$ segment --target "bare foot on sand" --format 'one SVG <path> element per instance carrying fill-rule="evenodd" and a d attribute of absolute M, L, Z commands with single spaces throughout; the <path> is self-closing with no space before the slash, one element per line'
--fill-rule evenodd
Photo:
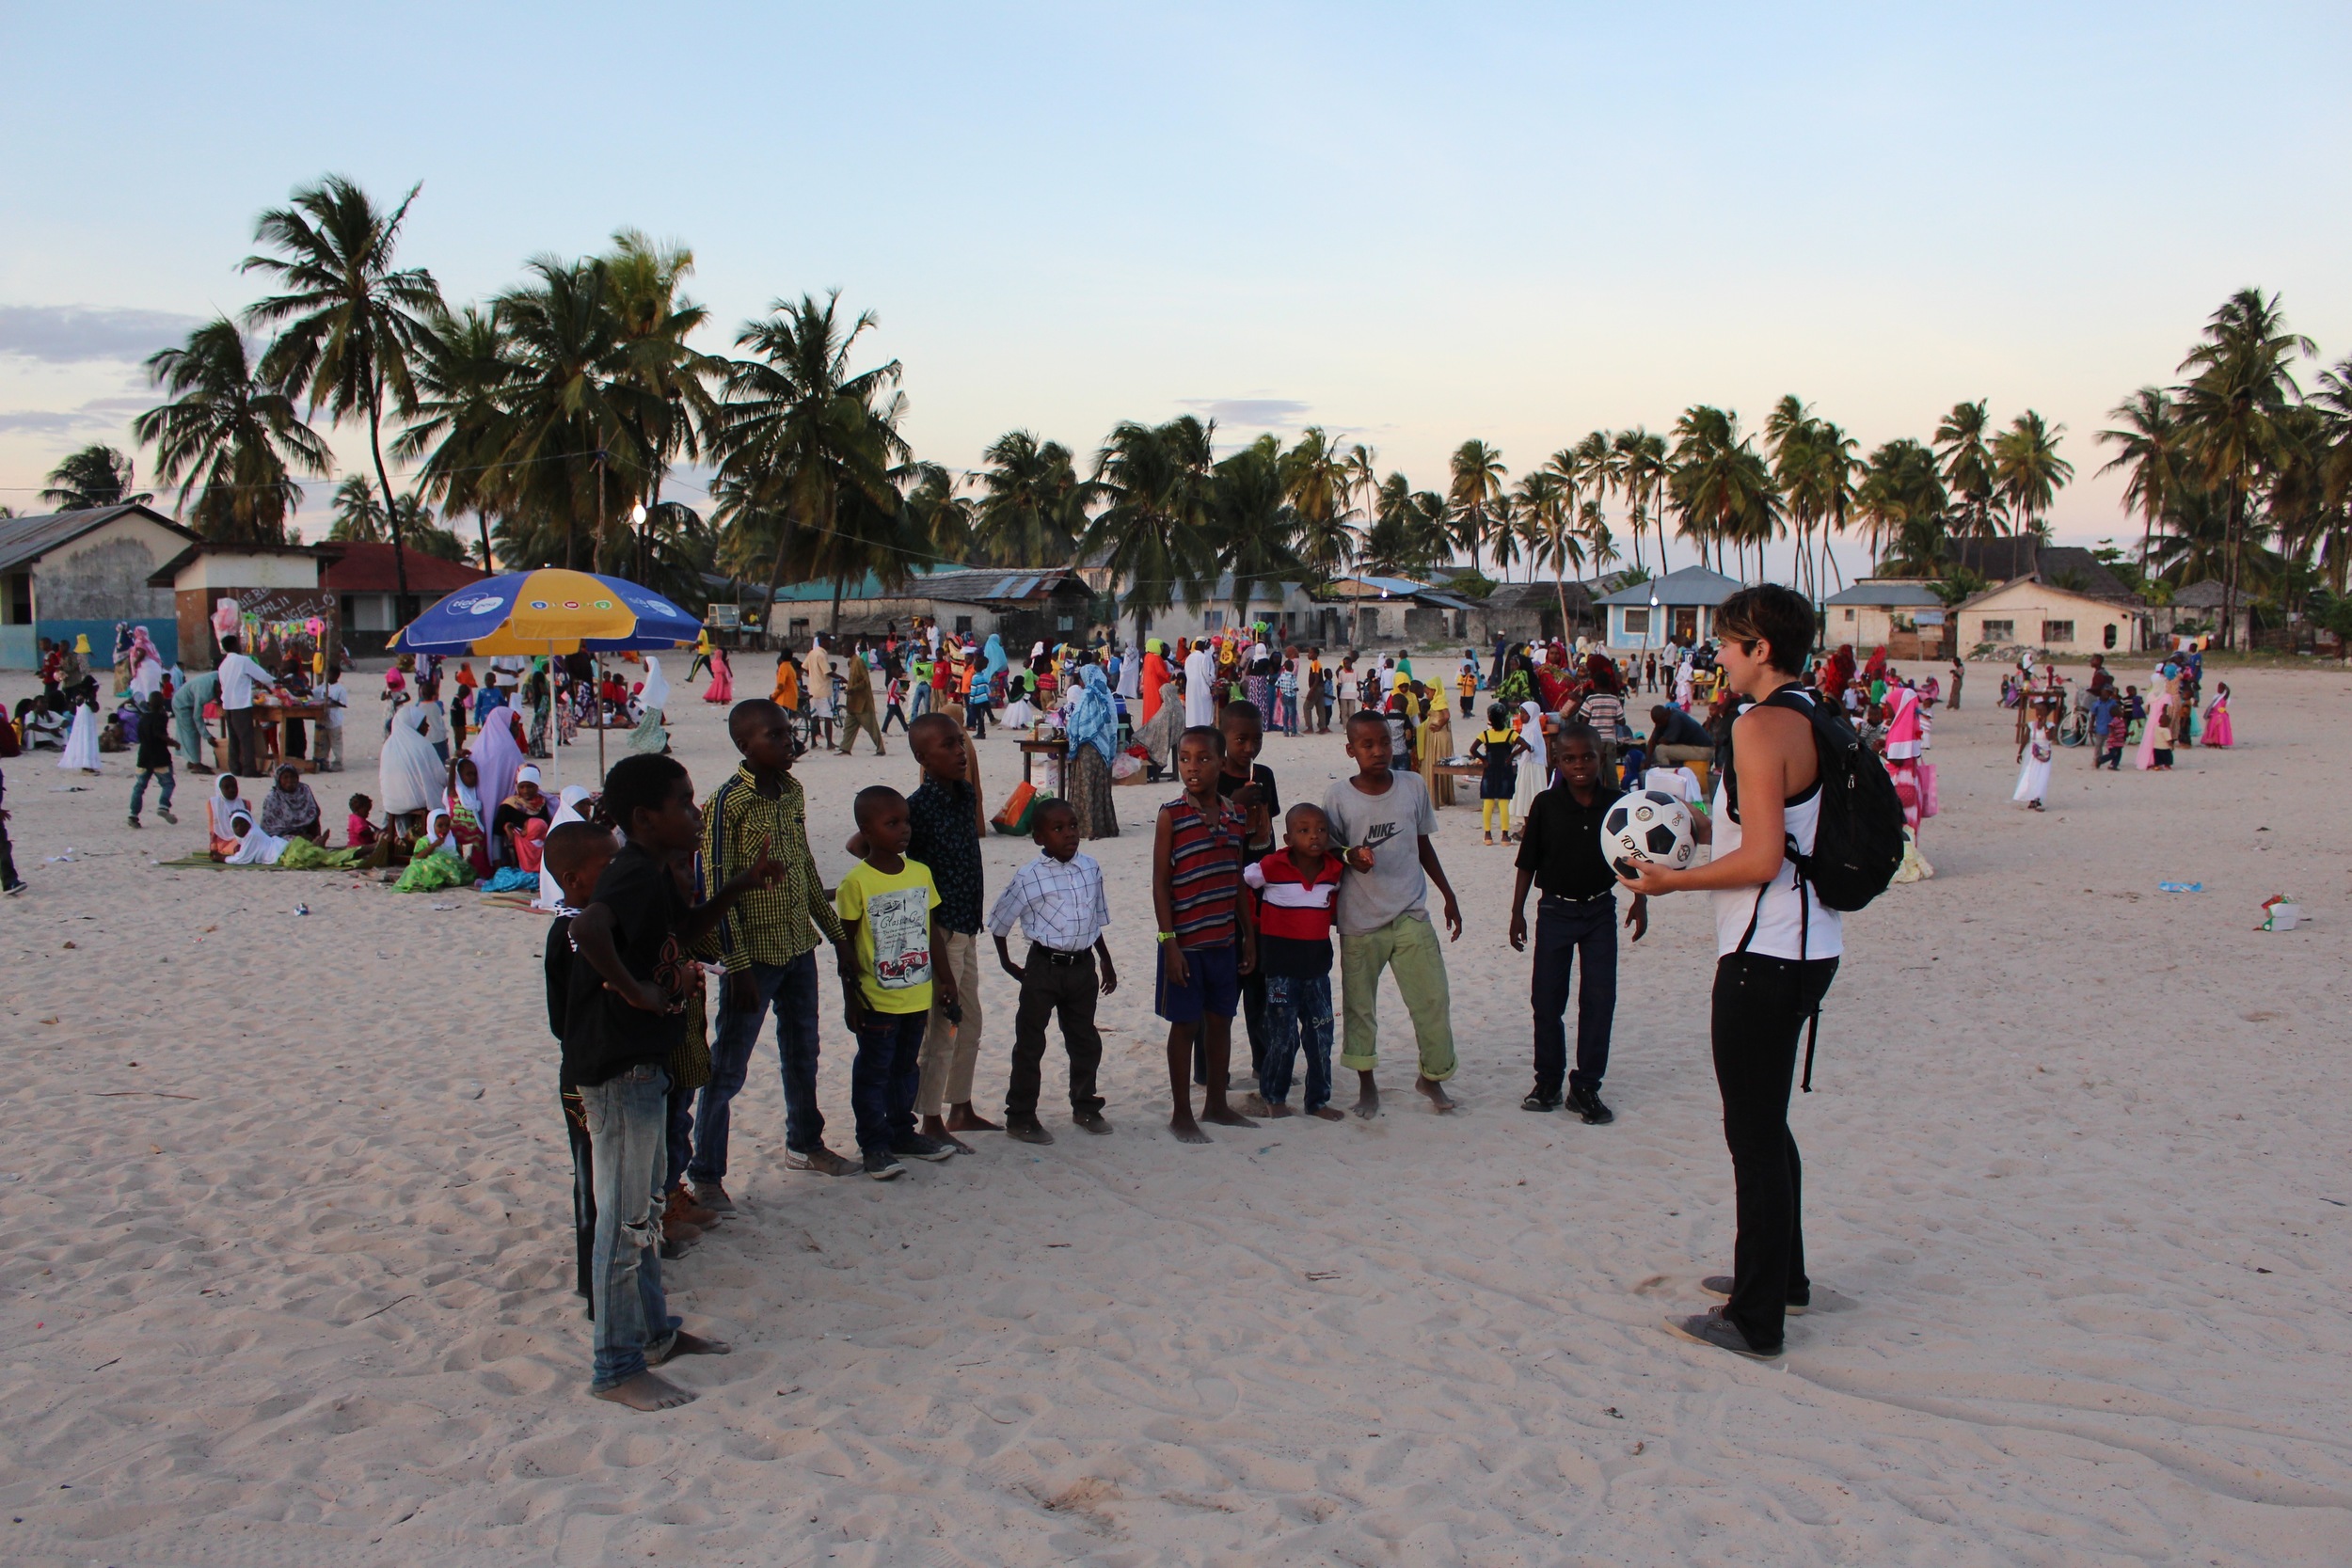
<path fill-rule="evenodd" d="M 1368 1120 L 1379 1117 L 1382 1114 L 1379 1092 L 1368 1072 L 1363 1077 L 1359 1100 L 1351 1109 L 1356 1117 Z"/>
<path fill-rule="evenodd" d="M 1434 1110 L 1439 1113 L 1451 1112 L 1455 1109 L 1455 1103 L 1448 1097 L 1443 1086 L 1439 1082 L 1423 1077 L 1417 1079 L 1416 1087 L 1419 1092 L 1431 1101 Z"/>
<path fill-rule="evenodd" d="M 592 1390 L 595 1396 L 639 1411 L 649 1412 L 677 1407 L 692 1402 L 697 1396 L 647 1370 L 610 1388 Z"/>
<path fill-rule="evenodd" d="M 1271 1119 L 1277 1119 L 1295 1117 L 1296 1113 L 1285 1103 L 1279 1103 L 1268 1105 L 1262 1101 L 1258 1104 L 1247 1107 L 1256 1114 Z"/>
<path fill-rule="evenodd" d="M 1343 1113 L 1326 1104 L 1307 1114 L 1316 1118 L 1330 1121 L 1339 1121 L 1343 1119 Z"/>
<path fill-rule="evenodd" d="M 946 1124 L 946 1132 L 992 1132 L 1000 1130 L 999 1125 L 989 1121 L 976 1113 L 971 1102 L 964 1101 L 950 1106 Z"/>
<path fill-rule="evenodd" d="M 726 1341 L 707 1338 L 681 1330 L 674 1335 L 670 1344 L 658 1357 L 649 1355 L 647 1359 L 648 1366 L 660 1366 L 675 1357 L 689 1355 L 724 1355 L 732 1354 L 732 1345 Z"/>
<path fill-rule="evenodd" d="M 971 1146 L 953 1136 L 948 1128 L 950 1124 L 935 1115 L 924 1117 L 919 1131 L 923 1136 L 950 1145 L 960 1153 L 973 1153 Z"/>
<path fill-rule="evenodd" d="M 1244 1096 L 1240 1106 L 1244 1113 L 1255 1117 L 1264 1117 L 1279 1114 L 1267 1104 L 1260 1092 L 1253 1090 Z"/>
<path fill-rule="evenodd" d="M 1172 1117 L 1168 1127 L 1171 1133 L 1179 1142 L 1196 1145 L 1205 1145 L 1213 1142 L 1200 1127 L 1187 1110 Z"/>
<path fill-rule="evenodd" d="M 1220 1103 L 1205 1108 L 1201 1118 L 1216 1125 L 1245 1128 L 1256 1127 L 1258 1123 L 1228 1105 Z"/>

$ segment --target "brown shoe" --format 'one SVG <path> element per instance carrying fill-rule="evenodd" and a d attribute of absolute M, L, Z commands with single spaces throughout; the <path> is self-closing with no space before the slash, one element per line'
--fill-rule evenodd
<path fill-rule="evenodd" d="M 673 1255 L 668 1248 L 681 1247 L 699 1239 L 702 1234 L 701 1228 L 666 1213 L 660 1220 L 665 1258 Z"/>
<path fill-rule="evenodd" d="M 673 1187 L 666 1196 L 663 1216 L 665 1227 L 674 1220 L 700 1229 L 710 1227 L 719 1218 L 717 1212 L 695 1204 L 681 1183 Z"/>

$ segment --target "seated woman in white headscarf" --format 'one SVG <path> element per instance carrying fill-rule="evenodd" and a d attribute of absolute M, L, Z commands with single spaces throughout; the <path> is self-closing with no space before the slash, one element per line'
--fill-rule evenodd
<path fill-rule="evenodd" d="M 231 815 L 230 826 L 235 847 L 225 855 L 215 854 L 224 863 L 233 865 L 276 864 L 286 851 L 288 840 L 266 833 L 255 824 L 248 812 L 241 807 Z"/>
<path fill-rule="evenodd" d="M 424 717 L 403 698 L 395 707 L 380 756 L 377 805 L 392 818 L 425 810 L 440 803 L 446 782 L 446 766 L 424 736 Z"/>
<path fill-rule="evenodd" d="M 494 805 L 490 825 L 492 837 L 499 841 L 505 854 L 506 864 L 522 864 L 515 853 L 516 841 L 533 821 L 551 827 L 551 805 L 541 790 L 541 775 L 537 767 L 527 765 L 517 770 L 512 792 Z"/>
<path fill-rule="evenodd" d="M 217 775 L 215 788 L 207 802 L 209 849 L 214 859 L 224 860 L 238 847 L 238 834 L 233 831 L 232 822 L 235 816 L 251 816 L 251 807 L 240 795 L 239 782 L 234 774 L 225 772 Z"/>

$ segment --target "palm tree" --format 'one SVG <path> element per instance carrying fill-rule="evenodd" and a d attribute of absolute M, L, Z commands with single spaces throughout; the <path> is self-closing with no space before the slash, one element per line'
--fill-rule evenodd
<path fill-rule="evenodd" d="M 1076 474 L 1072 451 L 1056 441 L 1041 441 L 1027 430 L 1013 430 L 997 438 L 983 453 L 987 467 L 975 476 L 981 494 L 975 523 L 976 542 L 990 562 L 1012 567 L 1069 563 L 1086 526 L 1085 489 Z"/>
<path fill-rule="evenodd" d="M 1609 434 L 1596 429 L 1569 449 L 1569 473 L 1581 499 L 1581 507 L 1604 508 L 1609 492 L 1624 479 L 1622 465 Z M 1635 545 L 1636 564 L 1641 562 L 1641 542 L 1637 534 Z"/>
<path fill-rule="evenodd" d="M 181 485 L 178 510 L 196 531 L 210 539 L 247 543 L 285 543 L 287 516 L 298 506 L 302 493 L 294 472 L 323 476 L 332 468 L 331 451 L 301 418 L 295 401 L 276 383 L 255 373 L 239 326 L 223 317 L 193 331 L 184 348 L 161 350 L 145 362 L 151 380 L 175 400 L 139 415 L 132 426 L 136 440 L 155 447 L 157 479 Z"/>
<path fill-rule="evenodd" d="M 506 356 L 506 341 L 495 311 L 469 306 L 456 312 L 437 311 L 426 319 L 412 349 L 411 371 L 418 396 L 406 427 L 391 446 L 394 457 L 404 461 L 425 460 L 417 479 L 421 491 L 440 502 L 445 517 L 465 510 L 476 515 L 484 570 L 493 569 L 489 515 L 503 499 L 485 480 L 495 468 L 502 415 L 501 400 L 516 375 Z"/>
<path fill-rule="evenodd" d="M 1990 428 L 1987 401 L 1957 403 L 1939 423 L 1931 442 L 1941 464 L 1940 472 L 1949 495 L 1958 500 L 1972 536 L 1990 537 L 1995 531 L 1991 510 L 1996 489 L 1995 456 L 1986 438 Z"/>
<path fill-rule="evenodd" d="M 1896 560 L 1921 573 L 1933 573 L 1942 562 L 1948 498 L 1933 451 L 1915 439 L 1901 438 L 1884 444 L 1871 455 L 1865 477 L 1855 493 L 1855 505 L 1868 525 L 1874 567 L 1887 543 L 1896 546 Z"/>
<path fill-rule="evenodd" d="M 1276 436 L 1267 433 L 1216 465 L 1210 492 L 1209 531 L 1219 572 L 1231 573 L 1231 601 L 1237 626 L 1248 621 L 1248 609 L 1256 590 L 1304 571 L 1293 547 L 1297 517 L 1288 497 L 1282 450 Z"/>
<path fill-rule="evenodd" d="M 961 494 L 970 476 L 958 476 L 937 462 L 918 462 L 910 466 L 914 483 L 907 492 L 906 508 L 909 523 L 923 541 L 931 562 L 963 563 L 972 560 L 977 540 L 976 522 L 978 509 L 971 499 Z"/>
<path fill-rule="evenodd" d="M 1811 482 L 1820 511 L 1823 559 L 1842 586 L 1842 572 L 1837 568 L 1830 540 L 1845 533 L 1864 466 L 1857 454 L 1858 442 L 1833 421 L 1816 420 L 1812 439 L 1815 460 Z"/>
<path fill-rule="evenodd" d="M 1677 422 L 1670 489 L 1677 508 L 1683 514 L 1682 531 L 1703 544 L 1713 541 L 1719 568 L 1725 542 L 1741 551 L 1751 542 L 1760 548 L 1778 526 L 1785 509 L 1762 458 L 1738 431 L 1737 415 L 1704 405 L 1693 405 Z"/>
<path fill-rule="evenodd" d="M 1548 564 L 1555 575 L 1555 593 L 1563 628 L 1569 625 L 1564 582 L 1570 566 L 1581 570 L 1586 554 L 1576 528 L 1574 485 L 1559 472 L 1557 454 L 1543 467 L 1531 472 L 1520 481 L 1517 498 L 1519 515 L 1532 536 L 1529 551 L 1532 579 L 1536 569 Z"/>
<path fill-rule="evenodd" d="M 1811 531 L 1824 514 L 1821 499 L 1812 482 L 1817 457 L 1814 442 L 1816 424 L 1808 407 L 1794 394 L 1784 395 L 1766 418 L 1764 431 L 1773 479 L 1797 527 L 1798 544 L 1796 556 L 1799 589 L 1819 602 L 1818 583 L 1811 573 L 1808 548 Z"/>
<path fill-rule="evenodd" d="M 2176 392 L 2185 441 L 2204 484 L 2222 493 L 2227 507 L 2228 569 L 2224 579 L 2223 646 L 2234 646 L 2240 562 L 2249 498 L 2264 467 L 2280 455 L 2279 419 L 2291 395 L 2300 395 L 2288 366 L 2294 356 L 2316 352 L 2309 339 L 2287 330 L 2275 295 L 2266 298 L 2250 287 L 2234 293 L 2212 317 L 2201 342 L 2179 368 L 2190 377 Z"/>
<path fill-rule="evenodd" d="M 106 445 L 92 445 L 68 455 L 47 476 L 51 487 L 41 490 L 40 499 L 62 511 L 144 503 L 153 499 L 151 492 L 134 492 L 135 470 L 132 459 L 117 450 Z"/>
<path fill-rule="evenodd" d="M 639 230 L 624 229 L 613 234 L 614 252 L 602 260 L 607 304 L 614 318 L 619 380 L 637 390 L 628 417 L 638 423 L 636 446 L 648 459 L 639 499 L 649 507 L 659 504 L 663 481 L 674 461 L 701 456 L 704 439 L 719 412 L 710 386 L 724 373 L 725 362 L 691 348 L 686 340 L 708 322 L 708 310 L 679 293 L 693 265 L 692 252 L 682 245 L 656 244 Z"/>
<path fill-rule="evenodd" d="M 1614 477 L 1629 499 L 1629 517 L 1638 540 L 1645 521 L 1656 525 L 1660 556 L 1657 569 L 1661 576 L 1666 572 L 1666 544 L 1663 499 L 1668 470 L 1667 451 L 1663 438 L 1639 426 L 1616 434 L 1612 442 Z"/>
<path fill-rule="evenodd" d="M 806 294 L 798 303 L 777 300 L 768 320 L 745 324 L 736 342 L 755 356 L 730 368 L 726 402 L 711 441 L 731 500 L 722 518 L 768 519 L 775 528 L 767 601 L 771 605 L 798 532 L 814 533 L 811 557 L 847 567 L 830 545 L 846 506 L 855 504 L 868 514 L 899 507 L 889 469 L 908 453 L 897 427 L 902 402 L 895 391 L 902 372 L 898 360 L 852 373 L 849 361 L 858 339 L 877 324 L 868 311 L 842 329 L 835 291 L 821 305 Z M 835 576 L 834 627 L 843 577 Z"/>
<path fill-rule="evenodd" d="M 411 614 L 397 500 L 384 464 L 381 429 L 387 406 L 404 416 L 416 405 L 410 356 L 424 319 L 441 309 L 440 293 L 429 271 L 393 267 L 400 229 L 421 185 L 412 186 L 398 206 L 387 214 L 351 180 L 332 175 L 294 192 L 289 206 L 266 211 L 256 224 L 255 243 L 276 253 L 248 255 L 240 270 L 266 274 L 281 291 L 256 302 L 244 312 L 247 325 L 278 329 L 261 367 L 262 376 L 307 402 L 312 415 L 324 406 L 337 422 L 363 419 L 382 497 L 391 521 L 396 583 L 395 615 L 405 622 Z"/>
<path fill-rule="evenodd" d="M 2064 425 L 2049 426 L 2036 411 L 2028 410 L 2014 419 L 2010 427 L 1994 437 L 1992 448 L 1995 480 L 2002 501 L 2016 520 L 2016 531 L 2046 538 L 2046 525 L 2042 521 L 2057 491 L 2073 478 L 2073 465 L 2056 454 Z"/>
<path fill-rule="evenodd" d="M 1375 505 L 1375 522 L 1365 537 L 1365 561 L 1377 572 L 1416 578 L 1445 559 L 1452 546 L 1446 501 L 1433 491 L 1415 491 L 1403 472 L 1391 472 L 1379 487 Z"/>
<path fill-rule="evenodd" d="M 2352 357 L 2322 372 L 2311 404 L 2322 415 L 2322 503 L 2328 516 L 2322 559 L 2331 594 L 2340 601 L 2346 594 L 2347 569 L 2352 567 Z"/>
<path fill-rule="evenodd" d="M 1121 420 L 1096 455 L 1092 492 L 1108 503 L 1091 521 L 1080 543 L 1081 553 L 1104 561 L 1116 581 L 1126 581 L 1120 608 L 1136 618 L 1138 644 L 1146 638 L 1151 618 L 1170 609 L 1180 592 L 1191 609 L 1200 606 L 1216 568 L 1216 551 L 1209 531 L 1213 424 L 1187 414 L 1157 427 Z"/>
<path fill-rule="evenodd" d="M 2122 427 L 2099 431 L 2096 439 L 2118 449 L 2118 455 L 2101 467 L 2101 475 L 2121 468 L 2128 470 L 2124 494 L 2125 507 L 2139 511 L 2143 516 L 2142 571 L 2148 572 L 2155 525 L 2169 512 L 2188 480 L 2178 413 L 2169 394 L 2160 388 L 2146 385 L 2109 413 Z"/>
<path fill-rule="evenodd" d="M 347 475 L 337 487 L 332 503 L 335 517 L 326 536 L 330 542 L 377 544 L 385 541 L 385 514 L 381 500 L 362 475 Z"/>
<path fill-rule="evenodd" d="M 1477 569 L 1481 545 L 1492 529 L 1498 503 L 1503 493 L 1503 482 L 1508 472 L 1497 450 L 1483 440 L 1474 439 L 1464 442 L 1450 458 L 1450 479 L 1446 498 L 1454 543 L 1469 552 L 1471 568 Z"/>
<path fill-rule="evenodd" d="M 1352 453 L 1343 455 L 1338 443 L 1330 440 L 1320 427 L 1308 427 L 1281 460 L 1282 489 L 1293 518 L 1293 546 L 1299 565 L 1327 582 L 1345 571 L 1355 559 L 1358 544 L 1351 497 L 1359 482 Z M 1363 453 L 1368 467 L 1371 454 L 1359 443 L 1354 451 Z"/>

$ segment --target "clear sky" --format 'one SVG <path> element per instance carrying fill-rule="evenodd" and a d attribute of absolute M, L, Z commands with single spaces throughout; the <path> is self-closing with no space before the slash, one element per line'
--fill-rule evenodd
<path fill-rule="evenodd" d="M 2352 355 L 2352 10 L 2340 5 L 1190 6 L 47 5 L 4 0 L 0 34 L 12 68 L 0 119 L 0 499 L 25 511 L 56 457 L 93 439 L 127 444 L 126 420 L 149 402 L 135 360 L 256 292 L 237 271 L 257 212 L 327 170 L 350 174 L 386 201 L 422 181 L 403 252 L 463 301 L 513 282 L 526 256 L 595 250 L 621 225 L 691 244 L 717 351 L 773 297 L 832 288 L 881 318 L 870 354 L 903 360 L 916 451 L 964 467 L 997 433 L 1023 425 L 1089 454 L 1116 420 L 1215 414 L 1222 441 L 1318 422 L 1438 488 L 1448 451 L 1473 435 L 1497 443 L 1515 475 L 1595 427 L 1667 426 L 1694 401 L 1735 407 L 1747 429 L 1792 390 L 1870 446 L 1931 429 L 1956 399 L 1988 398 L 1999 421 L 2029 405 L 2060 423 L 2081 476 L 2053 514 L 2061 539 L 2129 533 L 2091 435 L 2135 386 L 2169 380 L 2207 314 L 2237 286 L 2271 289 L 2330 361 Z"/>

